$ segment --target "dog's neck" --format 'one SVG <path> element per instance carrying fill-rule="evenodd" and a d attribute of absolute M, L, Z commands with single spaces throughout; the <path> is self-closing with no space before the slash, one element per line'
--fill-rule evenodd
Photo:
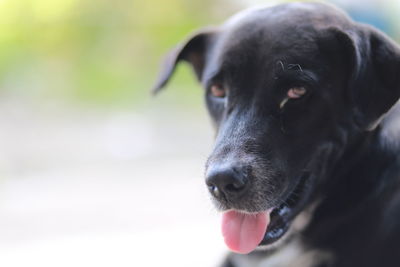
<path fill-rule="evenodd" d="M 361 134 L 353 139 L 338 162 L 334 165 L 332 175 L 326 177 L 327 185 L 324 189 L 323 199 L 314 214 L 310 224 L 307 228 L 305 236 L 312 236 L 310 240 L 318 240 L 319 245 L 329 244 L 330 248 L 342 254 L 350 253 L 352 246 L 365 247 L 363 251 L 368 254 L 372 247 L 379 252 L 380 244 L 371 244 L 370 238 L 379 233 L 384 240 L 380 227 L 382 219 L 388 211 L 388 207 L 383 206 L 384 200 L 382 196 L 388 199 L 393 199 L 400 190 L 400 147 L 397 142 L 400 135 L 400 109 L 397 105 L 396 110 L 391 110 L 390 117 L 386 118 L 374 131 Z M 358 229 L 353 229 L 356 224 Z M 386 148 L 390 144 L 391 149 Z M 369 166 L 375 166 L 372 170 Z"/>
<path fill-rule="evenodd" d="M 360 204 L 364 199 L 370 197 L 370 192 L 374 192 L 378 184 L 382 184 L 382 180 L 396 180 L 398 176 L 394 174 L 399 171 L 399 164 L 393 164 L 400 161 L 400 124 L 400 116 L 394 117 L 386 119 L 373 131 L 361 133 L 352 138 L 337 163 L 333 165 L 333 169 L 330 176 L 325 178 L 330 189 L 326 189 L 335 201 L 338 202 L 338 196 L 341 196 L 343 207 L 349 207 Z M 352 199 L 345 201 L 347 195 Z M 370 166 L 376 166 L 372 172 Z M 391 149 L 386 149 L 389 144 Z"/>

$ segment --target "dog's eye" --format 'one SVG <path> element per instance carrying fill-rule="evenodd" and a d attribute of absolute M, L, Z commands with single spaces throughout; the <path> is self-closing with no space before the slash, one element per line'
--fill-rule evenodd
<path fill-rule="evenodd" d="M 286 96 L 280 104 L 280 108 L 282 109 L 286 103 L 287 103 L 289 99 L 296 99 L 300 98 L 307 93 L 307 91 L 305 87 L 292 87 L 287 91 L 287 95 Z"/>
<path fill-rule="evenodd" d="M 226 95 L 226 89 L 220 84 L 215 84 L 211 86 L 210 91 L 213 96 L 219 98 L 224 98 Z"/>
<path fill-rule="evenodd" d="M 304 87 L 292 87 L 294 88 L 290 88 L 287 93 L 287 97 L 291 99 L 294 99 L 299 98 L 304 95 L 307 91 Z"/>

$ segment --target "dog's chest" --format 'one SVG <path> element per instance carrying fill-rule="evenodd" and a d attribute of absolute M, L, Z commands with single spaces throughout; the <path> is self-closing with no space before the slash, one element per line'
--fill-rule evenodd
<path fill-rule="evenodd" d="M 317 266 L 322 263 L 327 261 L 331 258 L 330 254 L 324 251 L 316 249 L 306 249 L 304 245 L 298 240 L 296 239 L 291 241 L 272 254 L 264 257 L 260 257 L 259 255 L 250 255 L 246 256 L 240 255 L 235 255 L 231 258 L 234 263 L 234 266 L 243 267 L 241 266 L 252 267 L 313 267 Z"/>

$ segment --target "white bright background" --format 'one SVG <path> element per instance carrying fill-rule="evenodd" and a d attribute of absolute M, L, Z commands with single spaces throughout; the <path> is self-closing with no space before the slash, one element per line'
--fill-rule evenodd
<path fill-rule="evenodd" d="M 2 153 L 2 177 L 0 188 L 0 266 L 175 266 L 215 266 L 225 251 L 219 232 L 219 219 L 208 198 L 203 181 L 203 167 L 207 152 L 211 147 L 212 134 L 205 113 L 189 112 L 185 114 L 163 113 L 159 111 L 150 111 L 146 113 L 90 111 L 80 110 L 65 112 L 59 107 L 44 107 L 30 110 L 16 101 L 0 103 L 0 123 L 3 129 L 0 133 L 0 145 Z M 155 108 L 160 100 L 154 99 L 150 106 Z M 174 119 L 164 119 L 171 115 Z"/>

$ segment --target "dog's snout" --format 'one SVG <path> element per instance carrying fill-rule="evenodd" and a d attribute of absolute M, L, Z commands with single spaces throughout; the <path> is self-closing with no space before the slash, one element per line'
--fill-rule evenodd
<path fill-rule="evenodd" d="M 247 171 L 243 168 L 239 168 L 235 167 L 229 166 L 216 166 L 209 168 L 206 177 L 206 183 L 211 194 L 217 198 L 234 199 L 240 196 L 244 192 L 248 185 L 248 178 Z"/>

